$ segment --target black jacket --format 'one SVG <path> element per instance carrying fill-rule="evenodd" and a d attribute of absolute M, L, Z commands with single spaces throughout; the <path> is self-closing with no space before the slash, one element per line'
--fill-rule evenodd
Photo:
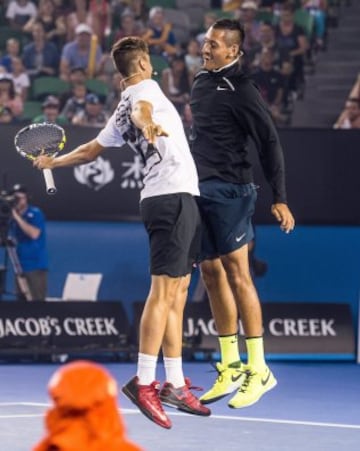
<path fill-rule="evenodd" d="M 234 183 L 249 183 L 253 181 L 253 176 L 251 164 L 249 157 L 249 138 L 251 137 L 255 144 L 265 176 L 272 189 L 275 203 L 282 202 L 286 203 L 285 172 L 283 153 L 278 134 L 270 113 L 253 81 L 243 73 L 237 64 L 217 72 L 200 71 L 196 76 L 193 84 L 190 103 L 193 117 L 193 127 L 190 139 L 191 149 L 201 181 L 211 178 L 215 178 Z"/>

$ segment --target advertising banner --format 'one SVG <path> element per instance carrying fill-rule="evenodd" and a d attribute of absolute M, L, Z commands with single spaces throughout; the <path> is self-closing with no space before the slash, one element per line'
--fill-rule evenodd
<path fill-rule="evenodd" d="M 263 306 L 263 317 L 265 352 L 269 358 L 293 359 L 305 358 L 355 360 L 355 339 L 350 308 L 348 304 L 326 303 L 283 303 L 265 302 Z M 218 351 L 218 345 L 216 328 L 207 302 L 191 302 L 186 305 L 186 312 L 184 318 L 184 342 L 194 342 L 199 349 Z M 244 340 L 239 339 L 240 347 L 242 353 L 246 352 Z M 239 323 L 239 333 L 244 338 L 244 331 L 240 320 Z"/>
<path fill-rule="evenodd" d="M 58 221 L 100 221 L 139 220 L 139 201 L 142 185 L 142 164 L 140 158 L 127 146 L 105 150 L 95 161 L 75 167 L 66 167 L 54 171 L 55 182 L 58 190 L 57 194 L 50 197 L 46 194 L 43 177 L 37 169 L 33 168 L 30 162 L 20 157 L 14 149 L 14 137 L 20 126 L 16 125 L 2 125 L 2 163 L 0 171 L 1 188 L 9 188 L 16 183 L 25 184 L 48 219 Z M 279 129 L 286 165 L 288 199 L 296 218 L 297 224 L 360 224 L 360 209 L 348 208 L 358 202 L 357 194 L 360 190 L 360 179 L 357 174 L 360 161 L 358 146 L 360 130 Z M 275 224 L 269 208 L 273 201 L 270 188 L 263 175 L 257 154 L 253 149 L 249 151 L 254 163 L 254 181 L 260 187 L 255 215 L 255 224 Z M 69 152 L 79 145 L 96 137 L 100 130 L 96 128 L 68 126 L 66 130 L 67 140 L 63 153 Z M 345 185 L 348 200 L 343 202 Z M 341 149 L 341 163 L 339 166 L 339 149 Z"/>
<path fill-rule="evenodd" d="M 14 352 L 19 353 L 28 351 L 33 352 L 48 353 L 62 351 L 111 350 L 118 350 L 127 344 L 129 329 L 129 323 L 124 309 L 121 302 L 102 302 L 67 301 L 65 302 L 0 302 L 0 355 Z"/>

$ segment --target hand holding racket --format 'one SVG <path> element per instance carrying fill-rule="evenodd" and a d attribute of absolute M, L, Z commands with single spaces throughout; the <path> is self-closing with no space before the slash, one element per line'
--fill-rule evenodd
<path fill-rule="evenodd" d="M 50 156 L 54 156 L 63 149 L 66 141 L 65 130 L 57 124 L 49 123 L 38 123 L 29 125 L 21 129 L 16 135 L 14 141 L 15 147 L 18 153 L 25 158 L 31 161 L 42 155 Z M 57 190 L 54 181 L 51 169 L 42 169 L 46 186 L 46 190 L 48 194 L 55 194 Z"/>

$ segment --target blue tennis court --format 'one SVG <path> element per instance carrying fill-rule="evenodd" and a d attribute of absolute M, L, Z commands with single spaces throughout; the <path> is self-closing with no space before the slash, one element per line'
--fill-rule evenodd
<path fill-rule="evenodd" d="M 124 418 L 129 436 L 147 451 L 207 450 L 288 451 L 334 451 L 340 448 L 350 451 L 358 451 L 360 441 L 360 366 L 352 362 L 272 362 L 271 367 L 278 380 L 277 387 L 265 395 L 259 403 L 244 409 L 229 409 L 225 399 L 211 405 L 213 415 L 206 418 L 187 415 L 167 408 L 173 423 L 172 430 L 165 430 L 151 422 L 138 412 L 123 394 L 119 394 L 119 406 Z M 47 381 L 59 366 L 54 364 L 2 364 L 0 373 L 0 451 L 30 451 L 44 433 L 43 416 L 50 402 L 46 390 Z M 186 375 L 191 378 L 194 384 L 207 388 L 212 384 L 216 374 L 209 363 L 186 362 L 184 366 Z M 135 364 L 129 363 L 103 364 L 121 385 L 133 375 L 136 369 Z M 158 378 L 163 381 L 162 365 L 159 365 Z"/>

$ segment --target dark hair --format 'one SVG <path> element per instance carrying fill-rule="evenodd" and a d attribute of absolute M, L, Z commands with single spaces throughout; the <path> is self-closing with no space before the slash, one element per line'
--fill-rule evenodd
<path fill-rule="evenodd" d="M 13 79 L 6 75 L 4 75 L 0 77 L 0 82 L 4 82 L 7 83 L 10 98 L 13 99 L 16 97 L 16 92 L 14 83 Z"/>
<path fill-rule="evenodd" d="M 111 56 L 117 69 L 120 73 L 122 75 L 126 77 L 131 75 L 133 69 L 134 63 L 134 59 L 141 56 L 143 54 L 149 54 L 148 46 L 144 40 L 138 37 L 130 36 L 119 39 L 112 47 L 111 52 Z"/>
<path fill-rule="evenodd" d="M 245 38 L 245 33 L 244 29 L 242 25 L 238 20 L 224 18 L 226 19 L 219 19 L 216 21 L 214 23 L 211 27 L 214 29 L 225 30 L 233 32 L 236 32 L 232 35 L 237 34 L 237 37 L 236 42 L 229 42 L 229 44 L 235 44 L 239 45 L 239 48 L 241 48 Z M 234 41 L 234 40 L 233 36 L 230 40 L 230 35 L 228 39 L 229 41 Z"/>

